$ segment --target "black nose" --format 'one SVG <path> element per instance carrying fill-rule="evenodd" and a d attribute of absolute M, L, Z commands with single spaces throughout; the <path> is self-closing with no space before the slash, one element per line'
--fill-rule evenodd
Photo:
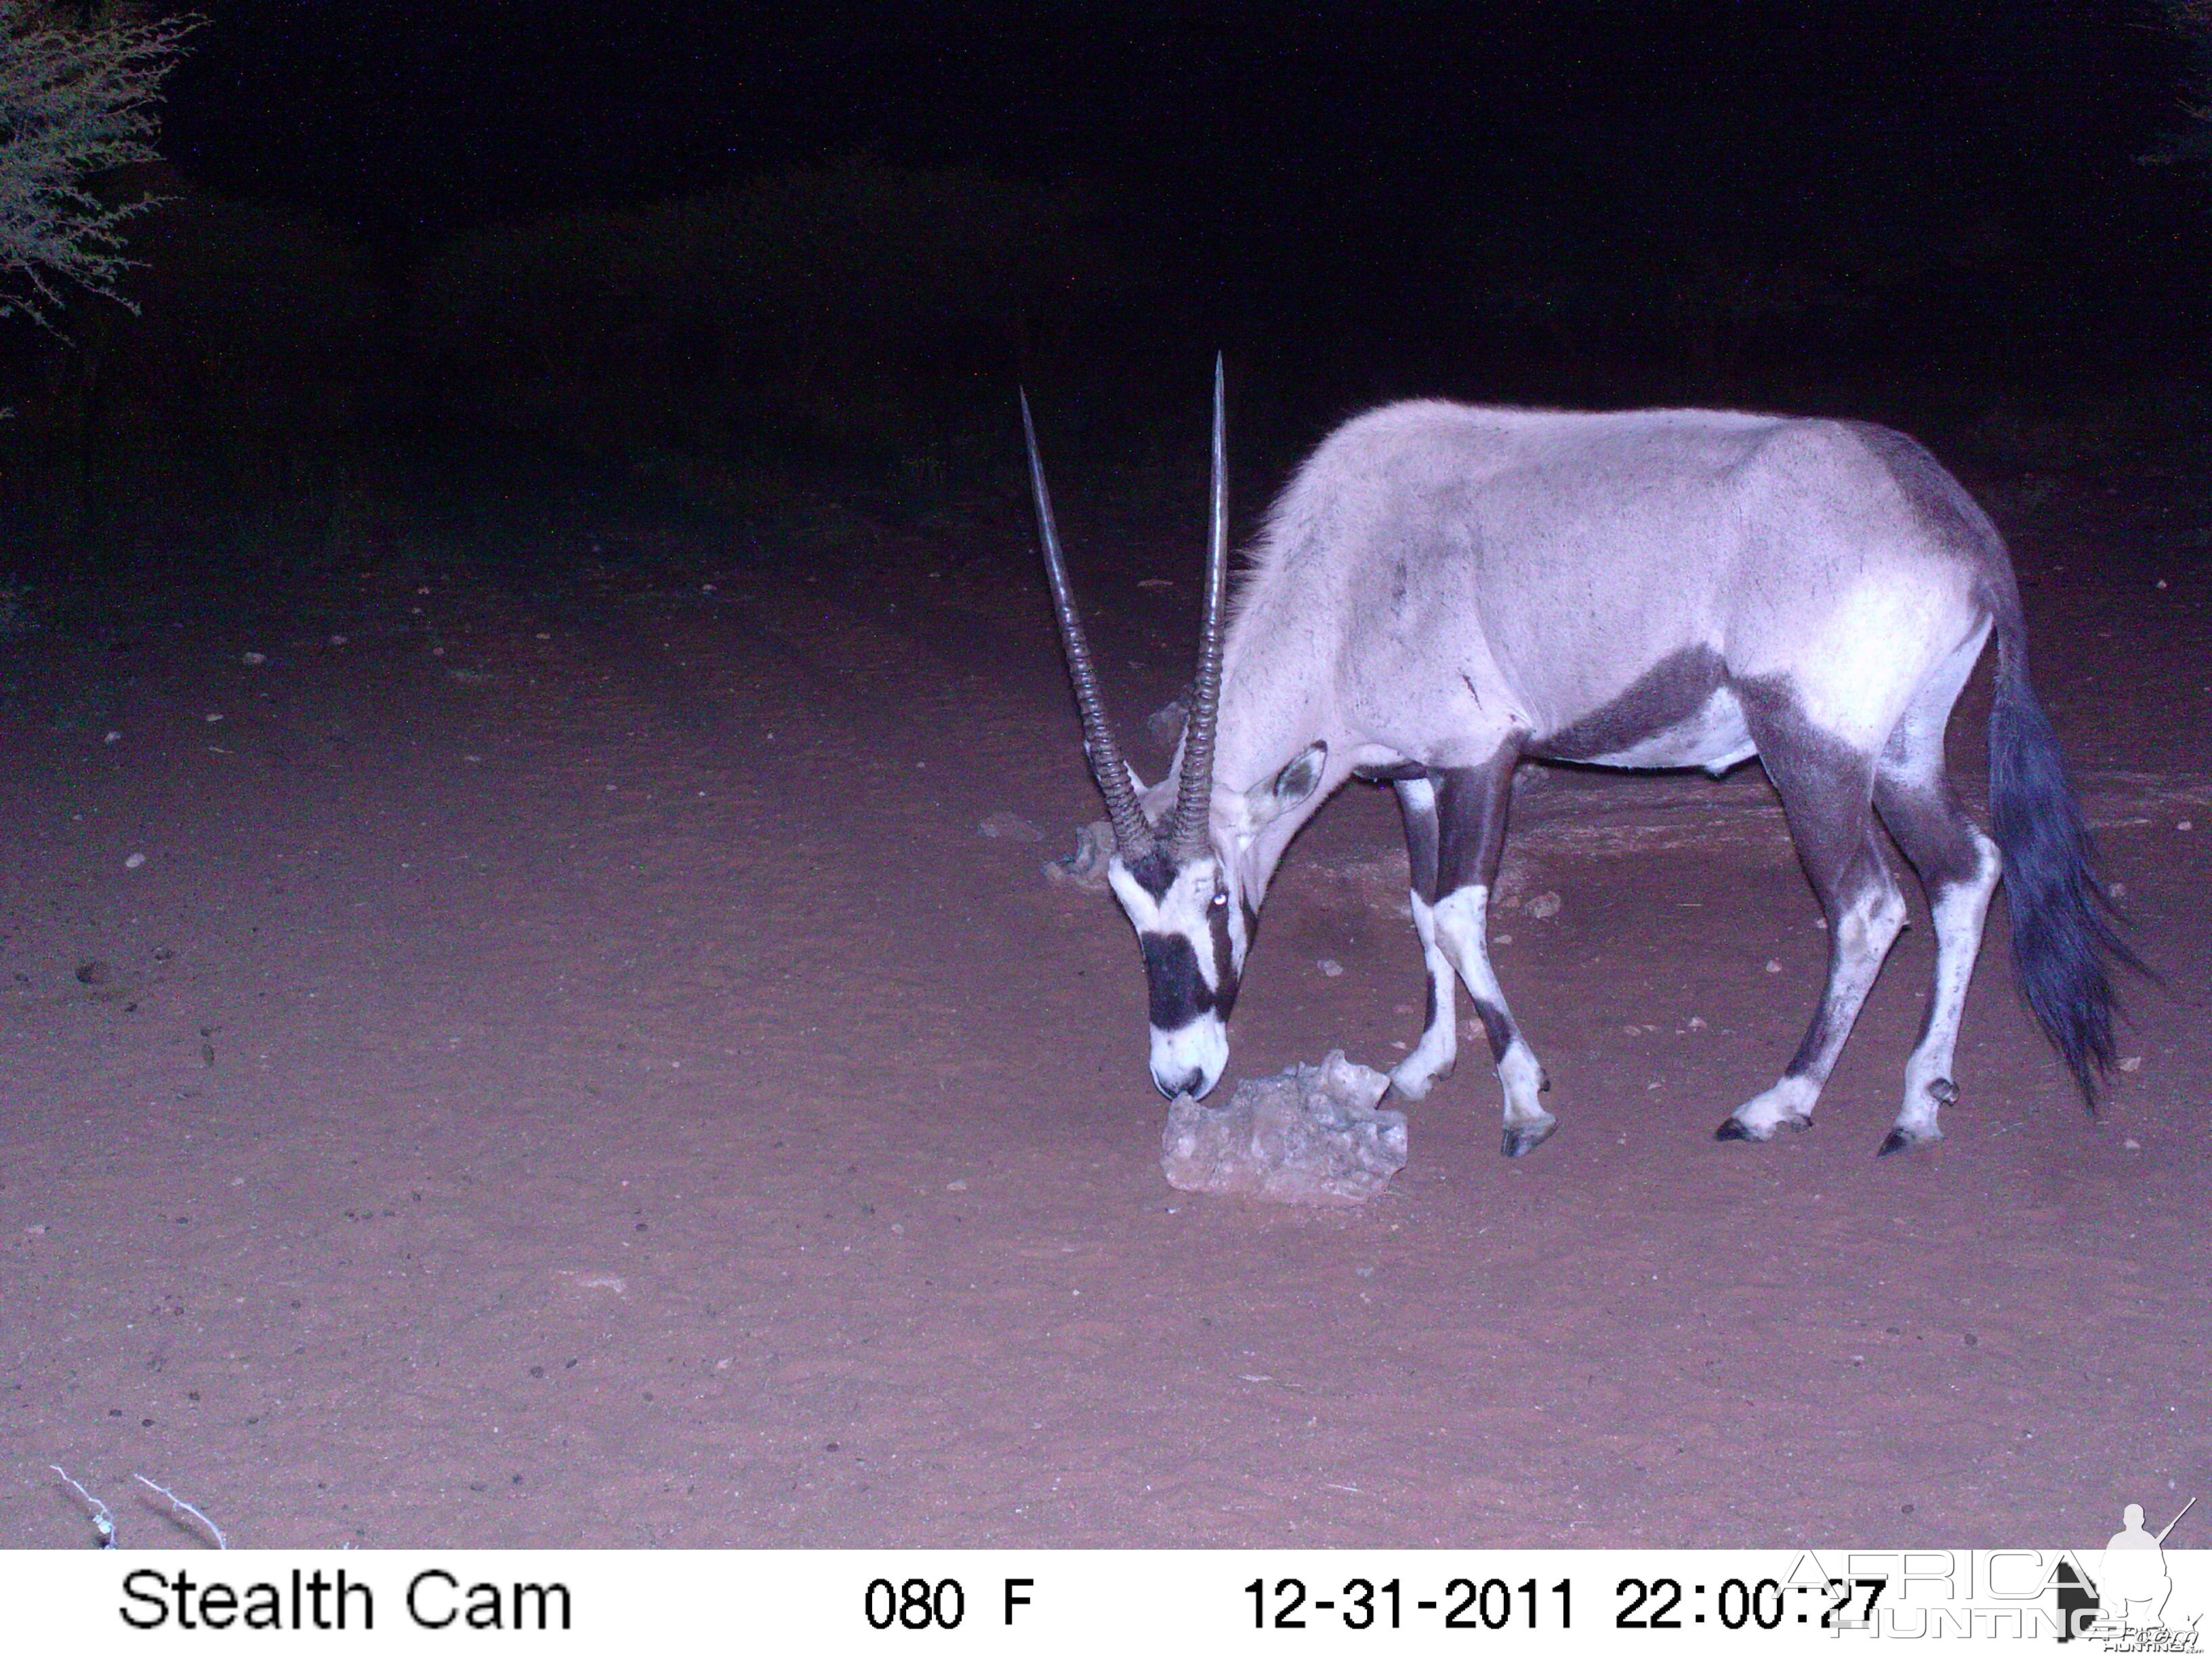
<path fill-rule="evenodd" d="M 1194 1067 L 1185 1073 L 1179 1082 L 1171 1082 L 1155 1072 L 1152 1074 L 1156 1087 L 1164 1097 L 1172 1100 L 1179 1095 L 1186 1093 L 1197 1096 L 1204 1079 L 1202 1069 Z"/>

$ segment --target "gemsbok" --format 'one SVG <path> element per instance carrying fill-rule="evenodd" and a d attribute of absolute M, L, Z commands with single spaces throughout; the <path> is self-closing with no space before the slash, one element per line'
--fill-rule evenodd
<path fill-rule="evenodd" d="M 2135 963 L 2111 923 L 2052 730 L 2031 688 L 2019 588 L 2004 542 L 1967 491 L 1916 441 L 1871 423 L 1694 410 L 1576 413 L 1403 401 L 1363 414 L 1336 429 L 1302 465 L 1270 513 L 1232 606 L 1225 605 L 1228 540 L 1221 367 L 1216 362 L 1209 536 L 1198 671 L 1171 775 L 1148 788 L 1123 759 L 1109 722 L 1060 545 L 1025 395 L 1021 407 L 1043 556 L 1089 757 L 1118 842 L 1108 878 L 1139 937 L 1149 983 L 1150 1073 L 1163 1095 L 1208 1093 L 1227 1064 L 1227 1027 L 1267 888 L 1290 839 L 1332 792 L 1354 775 L 1395 786 L 1410 848 L 1412 909 L 1431 987 L 1425 1030 L 1390 1076 L 1396 1094 L 1421 1098 L 1455 1060 L 1455 972 L 1471 994 L 1504 1088 L 1503 1152 L 1524 1156 L 1553 1132 L 1544 1072 L 1512 1017 L 1486 951 L 1486 910 L 1501 856 L 1513 770 L 1522 757 L 1628 769 L 1700 768 L 1716 775 L 1756 756 L 1770 777 L 1830 931 L 1828 978 L 1808 1031 L 1779 1079 L 1729 1115 L 1716 1138 L 1757 1141 L 1804 1127 L 1906 913 L 1876 816 L 1920 876 L 1936 934 L 1934 989 L 1884 1154 L 1941 1138 L 1939 1110 L 1955 1100 L 1954 1049 L 1991 893 L 2004 876 L 2019 986 L 2087 1098 L 2114 1058 L 2108 960 Z M 1954 704 L 1992 632 L 1997 674 L 1989 739 L 1994 844 L 1966 811 L 1946 772 L 1945 731 Z"/>

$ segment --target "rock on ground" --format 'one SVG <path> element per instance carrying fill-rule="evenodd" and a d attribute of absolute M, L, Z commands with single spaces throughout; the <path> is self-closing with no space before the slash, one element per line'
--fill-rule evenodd
<path fill-rule="evenodd" d="M 1075 851 L 1066 857 L 1046 860 L 1042 864 L 1043 873 L 1050 883 L 1072 885 L 1085 892 L 1101 893 L 1109 890 L 1107 867 L 1117 847 L 1111 823 L 1100 819 L 1079 830 Z"/>
<path fill-rule="evenodd" d="M 1210 1109 L 1186 1093 L 1171 1103 L 1163 1139 L 1163 1170 L 1170 1185 L 1182 1190 L 1298 1204 L 1343 1206 L 1361 1203 L 1380 1193 L 1407 1159 L 1407 1120 L 1403 1113 L 1376 1108 L 1389 1083 L 1383 1073 L 1347 1060 L 1340 1050 L 1332 1050 L 1319 1066 L 1299 1063 L 1277 1075 L 1241 1083 L 1226 1105 Z"/>

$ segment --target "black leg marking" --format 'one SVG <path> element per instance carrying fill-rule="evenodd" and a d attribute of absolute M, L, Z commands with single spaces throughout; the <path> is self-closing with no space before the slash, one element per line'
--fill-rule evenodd
<path fill-rule="evenodd" d="M 1437 896 L 1438 829 L 1434 777 L 1424 772 L 1419 779 L 1400 779 L 1394 787 L 1400 803 L 1408 850 L 1411 888 L 1425 902 L 1433 904 Z"/>
<path fill-rule="evenodd" d="M 1903 1103 L 1883 1154 L 1941 1138 L 1940 1113 L 1958 1094 L 1951 1077 L 1959 1028 L 1979 949 L 1987 905 L 2002 860 L 1966 811 L 1943 769 L 1942 733 L 1949 707 L 1946 684 L 1907 714 L 1885 750 L 1875 787 L 1875 803 L 1884 823 L 1921 878 L 1933 921 L 1936 948 L 1933 981 L 1918 1038 L 1906 1063 Z"/>
<path fill-rule="evenodd" d="M 1418 895 L 1417 915 L 1437 955 L 1470 990 L 1490 1043 L 1504 1095 L 1502 1149 L 1507 1158 L 1523 1157 L 1554 1132 L 1557 1120 L 1537 1102 L 1546 1080 L 1540 1067 L 1516 1029 L 1490 961 L 1486 946 L 1487 893 L 1495 884 L 1505 836 L 1512 774 L 1519 758 L 1521 734 L 1509 736 L 1489 762 L 1476 768 L 1442 769 L 1433 775 L 1436 830 L 1432 900 Z"/>
<path fill-rule="evenodd" d="M 1918 876 L 1931 913 L 1939 909 L 1948 897 L 1975 882 L 1982 868 L 1978 831 L 1948 776 L 1939 773 L 1933 782 L 1913 787 L 1889 775 L 1877 775 L 1874 798 L 1880 817 Z M 1945 1007 L 1940 988 L 1929 1000 L 1916 1045 L 1925 1042 Z"/>
<path fill-rule="evenodd" d="M 1482 767 L 1441 770 L 1436 775 L 1437 836 L 1434 899 L 1471 885 L 1494 886 L 1506 834 L 1513 772 L 1519 758 L 1518 734 L 1502 744 L 1497 757 Z"/>
<path fill-rule="evenodd" d="M 1492 758 L 1480 767 L 1437 769 L 1396 785 L 1405 819 L 1416 922 L 1423 938 L 1428 999 L 1422 1042 L 1393 1073 L 1394 1086 L 1416 1099 L 1450 1069 L 1459 1037 L 1453 1010 L 1455 977 L 1466 982 L 1474 998 L 1504 1088 L 1508 1155 L 1519 1157 L 1549 1133 L 1553 1121 L 1534 1099 L 1541 1085 L 1541 1069 L 1519 1041 L 1489 963 L 1482 935 L 1486 911 L 1471 889 L 1486 890 L 1493 884 L 1502 852 L 1512 773 L 1519 757 L 1518 733 L 1503 740 Z"/>
<path fill-rule="evenodd" d="M 1932 902 L 1942 890 L 1973 881 L 1980 868 L 1979 843 L 1974 824 L 1948 776 L 1939 776 L 1934 782 L 1915 788 L 1892 776 L 1880 774 L 1874 783 L 1874 803 L 1883 822 L 1921 880 Z"/>
<path fill-rule="evenodd" d="M 1795 704 L 1786 683 L 1743 682 L 1735 687 L 1760 757 L 1778 793 L 1799 858 L 1827 919 L 1831 945 L 1826 984 L 1806 1033 L 1778 1085 L 1747 1103 L 1716 1133 L 1721 1139 L 1765 1139 L 1779 1127 L 1803 1128 L 1905 916 L 1904 903 L 1877 838 L 1873 812 L 1875 760 L 1810 723 Z"/>
<path fill-rule="evenodd" d="M 1502 1062 L 1517 1033 L 1508 1011 L 1478 997 L 1474 1001 L 1475 1011 L 1482 1024 L 1491 1048 L 1494 1063 Z"/>

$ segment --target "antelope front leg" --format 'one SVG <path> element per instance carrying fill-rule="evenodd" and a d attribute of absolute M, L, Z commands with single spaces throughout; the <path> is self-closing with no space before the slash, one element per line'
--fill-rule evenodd
<path fill-rule="evenodd" d="M 1393 1091 L 1409 1100 L 1424 1099 L 1437 1081 L 1449 1074 L 1456 1058 L 1456 1028 L 1453 965 L 1439 946 L 1431 904 L 1423 896 L 1436 893 L 1437 837 L 1437 793 L 1433 781 L 1425 777 L 1402 781 L 1395 786 L 1405 819 L 1413 881 L 1410 905 L 1423 953 L 1426 980 L 1427 1009 L 1423 1031 L 1416 1046 L 1390 1073 Z"/>
<path fill-rule="evenodd" d="M 1548 1085 L 1543 1069 L 1515 1024 L 1488 957 L 1486 945 L 1487 886 L 1474 885 L 1447 894 L 1432 908 L 1433 928 L 1443 951 L 1465 982 L 1488 1038 L 1504 1095 L 1502 1152 L 1509 1158 L 1524 1156 L 1549 1137 L 1557 1127 L 1557 1119 L 1542 1107 L 1538 1097 Z"/>
<path fill-rule="evenodd" d="M 1517 1030 L 1487 956 L 1486 902 L 1501 859 L 1512 772 L 1518 757 L 1517 744 L 1510 739 L 1483 766 L 1437 771 L 1397 785 L 1405 815 L 1413 884 L 1412 907 L 1429 977 L 1430 1016 L 1419 1043 L 1392 1075 L 1395 1087 L 1417 1099 L 1450 1066 L 1457 1050 L 1453 976 L 1465 982 L 1490 1042 L 1504 1094 L 1503 1150 L 1506 1157 L 1522 1157 L 1551 1134 L 1557 1122 L 1536 1098 L 1547 1084 L 1542 1069 Z"/>

